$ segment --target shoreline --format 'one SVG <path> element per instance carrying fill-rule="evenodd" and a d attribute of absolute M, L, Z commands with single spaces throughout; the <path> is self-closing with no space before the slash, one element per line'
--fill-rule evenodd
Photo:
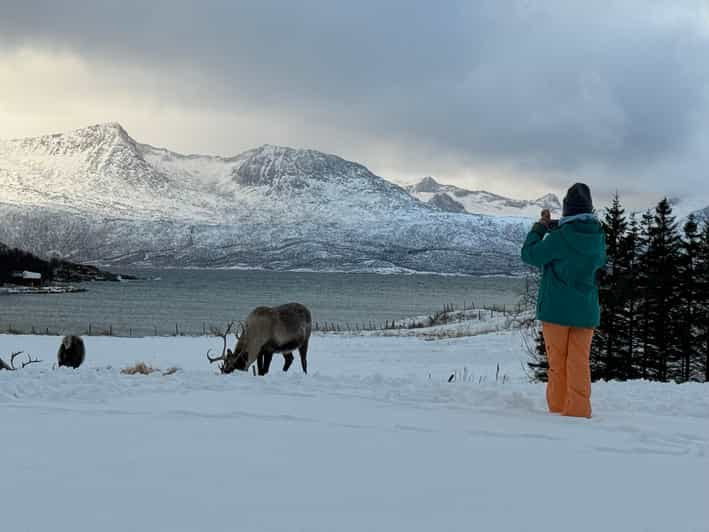
<path fill-rule="evenodd" d="M 50 295 L 87 292 L 87 288 L 80 288 L 72 286 L 51 286 L 35 288 L 33 287 L 13 286 L 11 287 L 0 287 L 0 295 Z"/>
<path fill-rule="evenodd" d="M 302 268 L 292 269 L 271 269 L 264 267 L 238 266 L 163 266 L 141 265 L 126 266 L 126 271 L 227 271 L 276 273 L 289 274 L 305 273 L 309 274 L 372 275 L 389 276 L 393 275 L 414 276 L 456 277 L 471 278 L 489 278 L 520 279 L 526 276 L 524 271 L 509 273 L 476 273 L 422 271 L 394 268 L 351 270 L 330 269 L 322 270 Z M 90 264 L 102 268 L 115 268 L 111 264 L 92 262 Z M 123 279 L 127 280 L 150 280 L 148 279 Z M 115 274 L 120 276 L 123 274 Z"/>

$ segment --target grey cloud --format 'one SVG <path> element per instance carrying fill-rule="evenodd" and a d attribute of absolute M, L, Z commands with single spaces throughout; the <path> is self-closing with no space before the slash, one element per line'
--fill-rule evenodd
<path fill-rule="evenodd" d="M 12 2 L 1 7 L 0 46 L 67 49 L 95 61 L 136 64 L 174 78 L 174 93 L 194 94 L 174 72 L 192 69 L 207 78 L 210 104 L 227 109 L 235 104 L 271 109 L 337 123 L 350 137 L 388 139 L 404 148 L 445 152 L 450 171 L 500 164 L 544 179 L 551 186 L 563 186 L 571 175 L 582 175 L 607 191 L 618 187 L 619 179 L 637 180 L 630 187 L 669 193 L 668 182 L 681 193 L 699 185 L 707 195 L 704 148 L 700 142 L 709 130 L 708 84 L 709 18 L 702 2 L 671 3 L 640 0 L 587 2 L 481 1 L 289 1 L 193 2 L 164 0 L 149 2 Z"/>

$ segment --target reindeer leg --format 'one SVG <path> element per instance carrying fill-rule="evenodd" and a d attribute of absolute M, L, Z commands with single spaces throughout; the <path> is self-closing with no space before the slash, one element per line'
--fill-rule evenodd
<path fill-rule="evenodd" d="M 287 372 L 294 360 L 294 355 L 290 352 L 283 354 L 284 358 L 284 362 L 283 371 Z"/>
<path fill-rule="evenodd" d="M 306 343 L 302 345 L 299 349 L 299 350 L 301 361 L 302 368 L 304 373 L 307 374 L 307 354 L 308 346 L 307 341 Z"/>
<path fill-rule="evenodd" d="M 273 353 L 272 352 L 268 352 L 263 354 L 264 360 L 263 371 L 263 375 L 266 375 L 269 371 L 271 362 L 273 357 Z"/>
<path fill-rule="evenodd" d="M 257 367 L 258 371 L 257 372 L 259 376 L 263 375 L 264 357 L 263 353 L 259 353 L 258 357 L 257 358 Z"/>

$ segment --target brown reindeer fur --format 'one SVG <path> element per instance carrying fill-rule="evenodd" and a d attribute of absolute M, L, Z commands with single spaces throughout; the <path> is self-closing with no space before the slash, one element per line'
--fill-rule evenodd
<path fill-rule="evenodd" d="M 239 338 L 233 353 L 226 357 L 222 368 L 222 373 L 230 373 L 236 369 L 244 371 L 257 361 L 259 374 L 264 375 L 268 373 L 271 361 L 274 353 L 283 353 L 285 360 L 283 371 L 287 371 L 293 360 L 293 351 L 297 349 L 300 355 L 303 371 L 307 374 L 307 351 L 312 329 L 312 320 L 310 311 L 304 306 L 298 303 L 291 303 L 275 307 L 259 307 L 253 310 L 246 319 L 243 332 Z"/>

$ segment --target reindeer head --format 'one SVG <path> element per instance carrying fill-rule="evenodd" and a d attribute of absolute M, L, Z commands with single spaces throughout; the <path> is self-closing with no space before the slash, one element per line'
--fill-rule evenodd
<path fill-rule="evenodd" d="M 245 350 L 237 351 L 232 353 L 229 349 L 227 355 L 225 358 L 223 363 L 220 368 L 221 372 L 225 374 L 231 373 L 235 370 L 245 371 L 248 359 L 248 354 Z"/>
<path fill-rule="evenodd" d="M 233 327 L 234 323 L 230 321 L 224 333 L 214 328 L 211 331 L 214 336 L 218 336 L 222 338 L 224 343 L 222 355 L 218 357 L 209 357 L 210 350 L 207 353 L 207 357 L 210 363 L 222 360 L 222 364 L 219 367 L 221 373 L 225 374 L 232 373 L 235 369 L 242 370 L 246 370 L 246 366 L 248 358 L 247 353 L 243 347 L 242 337 L 244 333 L 244 328 L 241 324 L 241 333 L 234 333 L 237 341 L 234 351 L 227 348 L 227 337 L 230 333 Z"/>

